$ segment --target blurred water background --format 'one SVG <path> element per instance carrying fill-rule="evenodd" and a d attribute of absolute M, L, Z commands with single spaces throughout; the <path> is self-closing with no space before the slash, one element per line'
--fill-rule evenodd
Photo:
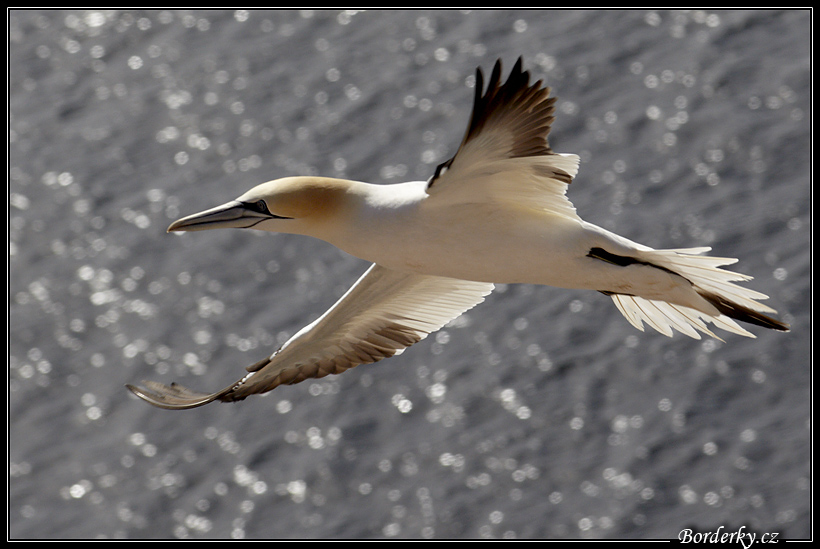
<path fill-rule="evenodd" d="M 681 530 L 749 529 L 786 538 L 810 537 L 811 85 L 811 13 L 807 11 L 11 11 L 9 15 L 9 537 L 14 538 L 310 538 L 314 539 L 675 538 Z M 602 294 L 526 286 L 504 286 L 457 322 L 393 359 L 246 400 L 177 413 L 153 408 L 129 395 L 123 384 L 150 378 L 206 390 L 222 387 L 327 308 L 367 266 L 319 240 L 239 231 L 167 235 L 170 221 L 232 199 L 259 182 L 291 174 L 320 174 L 383 183 L 425 178 L 457 148 L 469 117 L 475 68 L 504 58 L 507 71 L 520 54 L 536 78 L 544 78 L 560 98 L 551 143 L 555 151 L 580 153 L 583 165 L 568 194 L 584 218 L 653 247 L 713 246 L 713 254 L 741 258 L 737 267 L 794 328 L 788 335 L 757 329 L 754 341 L 728 334 L 725 342 L 637 332 Z"/>

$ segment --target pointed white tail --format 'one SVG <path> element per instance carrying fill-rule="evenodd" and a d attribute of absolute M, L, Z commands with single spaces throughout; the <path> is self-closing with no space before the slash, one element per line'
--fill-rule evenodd
<path fill-rule="evenodd" d="M 631 324 L 642 331 L 644 322 L 664 335 L 673 336 L 673 329 L 695 339 L 700 339 L 699 331 L 720 340 L 706 325 L 707 321 L 724 330 L 748 337 L 756 337 L 736 323 L 734 319 L 782 331 L 789 331 L 789 326 L 762 313 L 777 313 L 773 309 L 757 301 L 769 297 L 761 293 L 735 284 L 734 282 L 752 280 L 749 276 L 725 270 L 718 267 L 735 263 L 736 259 L 699 255 L 709 251 L 708 247 L 697 248 L 641 251 L 642 260 L 676 273 L 690 281 L 696 292 L 704 299 L 704 310 L 715 310 L 716 314 L 663 301 L 622 294 L 611 294 L 614 303 Z"/>

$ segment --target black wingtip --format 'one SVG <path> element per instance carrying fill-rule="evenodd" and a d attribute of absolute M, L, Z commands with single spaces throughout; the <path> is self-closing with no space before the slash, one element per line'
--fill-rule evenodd
<path fill-rule="evenodd" d="M 540 80 L 530 86 L 530 73 L 523 68 L 523 56 L 519 56 L 506 80 L 502 82 L 503 67 L 501 59 L 496 60 L 485 88 L 485 76 L 481 67 L 476 68 L 473 106 L 465 135 L 459 148 L 460 150 L 489 126 L 496 130 L 506 131 L 511 142 L 509 150 L 495 151 L 513 158 L 549 155 L 553 153 L 548 141 L 548 137 L 554 117 L 556 98 L 551 95 L 551 89 Z M 427 189 L 431 190 L 447 167 L 451 168 L 458 152 L 454 157 L 438 165 L 432 177 L 428 180 Z M 566 183 L 571 182 L 572 177 L 565 173 L 557 176 Z"/>
<path fill-rule="evenodd" d="M 138 397 L 152 405 L 163 409 L 176 410 L 196 408 L 214 401 L 222 396 L 221 392 L 210 394 L 196 392 L 174 383 L 168 386 L 156 382 L 144 381 L 145 387 L 139 387 L 127 383 L 125 387 Z"/>

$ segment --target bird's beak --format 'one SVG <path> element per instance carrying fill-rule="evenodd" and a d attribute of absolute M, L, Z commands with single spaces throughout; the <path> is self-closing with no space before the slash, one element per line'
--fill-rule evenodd
<path fill-rule="evenodd" d="M 276 217 L 266 213 L 255 211 L 242 202 L 232 201 L 208 210 L 185 217 L 174 222 L 168 227 L 167 232 L 180 231 L 195 231 L 222 228 L 250 228 L 262 221 Z"/>

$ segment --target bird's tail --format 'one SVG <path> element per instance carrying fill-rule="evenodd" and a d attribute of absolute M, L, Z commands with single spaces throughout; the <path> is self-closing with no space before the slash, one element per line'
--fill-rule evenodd
<path fill-rule="evenodd" d="M 737 320 L 780 331 L 789 331 L 788 325 L 763 313 L 777 313 L 774 309 L 757 302 L 769 297 L 761 293 L 735 284 L 735 282 L 752 280 L 749 276 L 725 270 L 719 267 L 736 263 L 736 259 L 700 255 L 710 251 L 708 247 L 682 249 L 644 251 L 641 259 L 652 265 L 677 274 L 687 279 L 702 300 L 701 306 L 694 308 L 663 301 L 622 294 L 611 294 L 613 301 L 621 312 L 634 326 L 643 331 L 643 322 L 669 337 L 673 334 L 673 329 L 696 339 L 700 339 L 699 331 L 720 340 L 706 325 L 707 321 L 724 330 L 748 337 L 756 337 L 735 322 Z"/>

